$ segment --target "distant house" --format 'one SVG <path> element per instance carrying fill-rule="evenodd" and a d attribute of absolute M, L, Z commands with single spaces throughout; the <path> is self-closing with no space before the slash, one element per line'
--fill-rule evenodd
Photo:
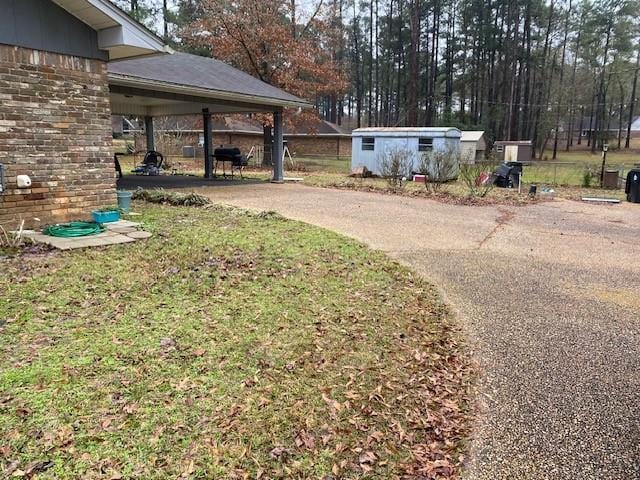
<path fill-rule="evenodd" d="M 636 116 L 633 120 L 631 126 L 631 135 L 634 136 L 639 136 L 640 134 L 640 116 Z"/>
<path fill-rule="evenodd" d="M 301 156 L 307 155 L 330 156 L 351 156 L 351 138 L 350 134 L 337 125 L 321 119 L 306 119 L 298 121 L 293 120 L 292 125 L 285 124 L 284 131 L 284 138 L 291 154 Z M 232 116 L 217 116 L 212 119 L 212 125 L 213 145 L 236 146 L 246 153 L 250 151 L 252 147 L 264 145 L 264 131 L 261 122 L 254 118 L 238 115 Z M 174 137 L 174 141 L 165 142 L 164 149 L 170 144 L 176 151 L 162 153 L 179 154 L 183 147 L 198 147 L 202 149 L 204 142 L 204 137 L 202 129 L 202 119 L 198 117 L 166 118 L 155 127 L 156 134 L 162 134 Z M 136 139 L 136 150 L 144 150 L 146 144 L 142 135 Z"/>
<path fill-rule="evenodd" d="M 533 155 L 532 142 L 530 141 L 496 141 L 494 147 L 497 160 L 501 162 L 505 162 L 518 161 L 522 162 L 531 160 Z"/>
<path fill-rule="evenodd" d="M 381 174 L 381 162 L 390 152 L 401 151 L 409 156 L 412 171 L 417 171 L 423 154 L 434 151 L 459 151 L 461 132 L 457 128 L 451 127 L 371 127 L 355 129 L 352 133 L 352 168 L 364 167 L 376 174 Z M 455 174 L 457 177 L 457 168 Z"/>
<path fill-rule="evenodd" d="M 484 135 L 484 131 L 461 131 L 461 161 L 471 163 L 484 160 L 487 146 L 487 143 Z"/>

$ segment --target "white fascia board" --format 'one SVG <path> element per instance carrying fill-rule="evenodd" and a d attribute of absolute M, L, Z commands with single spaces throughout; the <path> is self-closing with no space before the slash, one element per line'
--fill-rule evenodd
<path fill-rule="evenodd" d="M 137 22 L 132 19 L 124 12 L 112 4 L 107 0 L 84 0 L 89 2 L 92 6 L 112 18 L 123 28 L 123 37 L 125 40 L 130 39 L 139 43 L 135 45 L 140 47 L 144 45 L 151 50 L 159 52 L 165 51 L 166 46 L 163 41 Z"/>
<path fill-rule="evenodd" d="M 105 50 L 109 50 L 119 46 L 132 47 L 149 53 L 166 52 L 168 47 L 163 47 L 159 50 L 153 45 L 148 42 L 146 37 L 139 35 L 139 33 L 123 25 L 119 25 L 98 31 L 98 44 L 100 49 Z"/>
<path fill-rule="evenodd" d="M 171 49 L 166 45 L 163 40 L 107 0 L 52 0 L 58 5 L 98 32 L 98 45 L 100 49 L 108 51 L 117 47 L 131 47 L 132 56 L 138 56 L 142 54 L 161 53 L 171 53 Z M 117 58 L 128 58 L 120 56 Z"/>

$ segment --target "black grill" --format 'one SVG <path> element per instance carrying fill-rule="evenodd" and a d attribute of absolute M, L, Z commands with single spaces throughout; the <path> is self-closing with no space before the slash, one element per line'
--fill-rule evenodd
<path fill-rule="evenodd" d="M 236 147 L 221 147 L 215 149 L 213 156 L 217 161 L 232 162 L 234 166 L 247 166 L 247 161 L 246 156 L 242 155 L 240 149 Z"/>

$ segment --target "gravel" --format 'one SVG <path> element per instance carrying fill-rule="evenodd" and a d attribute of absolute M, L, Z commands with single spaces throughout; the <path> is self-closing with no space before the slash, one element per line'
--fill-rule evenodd
<path fill-rule="evenodd" d="M 202 189 L 211 199 L 245 207 L 279 211 L 283 215 L 323 226 L 359 239 L 398 258 L 440 286 L 464 324 L 482 372 L 478 388 L 478 417 L 465 476 L 470 479 L 640 479 L 640 232 L 640 205 L 623 204 L 613 206 L 593 205 L 561 200 L 525 207 L 469 207 L 369 193 L 318 189 L 295 185 L 235 187 Z"/>

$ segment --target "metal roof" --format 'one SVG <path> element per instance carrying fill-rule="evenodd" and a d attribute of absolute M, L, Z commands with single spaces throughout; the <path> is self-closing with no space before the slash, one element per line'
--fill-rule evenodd
<path fill-rule="evenodd" d="M 363 128 L 359 128 L 352 131 L 352 136 L 381 136 L 404 137 L 414 137 L 418 136 L 435 137 L 440 137 L 442 136 L 454 138 L 459 138 L 461 134 L 460 130 L 454 127 L 367 127 Z"/>
<path fill-rule="evenodd" d="M 108 63 L 108 75 L 110 84 L 154 90 L 161 90 L 188 95 L 237 101 L 285 107 L 310 107 L 307 102 L 299 98 L 254 77 L 219 60 L 180 52 L 151 56 L 111 62 Z"/>
<path fill-rule="evenodd" d="M 480 140 L 483 136 L 484 135 L 484 131 L 462 131 L 461 134 L 461 141 L 466 142 L 464 141 L 468 141 L 471 142 L 471 141 L 476 142 Z"/>

